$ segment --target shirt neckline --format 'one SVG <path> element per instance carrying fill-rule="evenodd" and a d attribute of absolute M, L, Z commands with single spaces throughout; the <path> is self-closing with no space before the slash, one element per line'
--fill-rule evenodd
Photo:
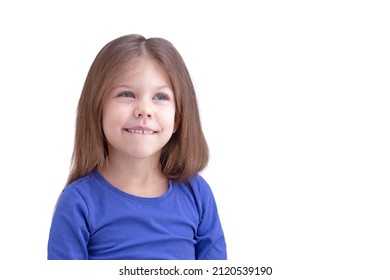
<path fill-rule="evenodd" d="M 142 204 L 158 204 L 163 202 L 166 200 L 173 194 L 174 190 L 174 185 L 172 181 L 168 179 L 168 190 L 162 195 L 158 197 L 146 198 L 148 197 L 141 197 L 127 193 L 117 188 L 109 183 L 98 171 L 94 171 L 92 175 L 93 175 L 100 185 L 111 192 L 124 198 L 131 201 Z"/>

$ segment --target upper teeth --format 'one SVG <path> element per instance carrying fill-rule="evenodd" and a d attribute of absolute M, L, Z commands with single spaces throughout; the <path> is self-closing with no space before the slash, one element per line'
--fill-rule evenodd
<path fill-rule="evenodd" d="M 152 134 L 155 132 L 152 130 L 145 130 L 131 129 L 127 129 L 127 131 L 131 133 L 146 134 Z"/>

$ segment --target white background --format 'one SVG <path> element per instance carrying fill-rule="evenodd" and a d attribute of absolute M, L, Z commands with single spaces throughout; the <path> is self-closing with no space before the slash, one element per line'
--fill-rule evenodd
<path fill-rule="evenodd" d="M 88 69 L 99 50 L 108 42 L 122 35 L 136 33 L 149 37 L 163 37 L 172 42 L 183 56 L 194 82 L 197 91 L 203 127 L 211 152 L 210 164 L 203 174 L 214 191 L 228 244 L 229 265 L 273 266 L 273 279 L 389 279 L 390 249 L 389 196 L 390 176 L 390 10 L 384 1 L 113 1 L 2 1 L 0 5 L 0 80 L 1 178 L 0 201 L 2 274 L 9 269 L 15 278 L 50 272 L 46 260 L 46 248 L 53 207 L 66 179 L 73 145 L 75 113 L 78 100 Z"/>

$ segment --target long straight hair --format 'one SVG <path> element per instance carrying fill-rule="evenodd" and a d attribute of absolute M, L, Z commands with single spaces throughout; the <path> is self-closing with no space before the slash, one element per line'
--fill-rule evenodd
<path fill-rule="evenodd" d="M 168 142 L 162 149 L 160 160 L 161 168 L 164 175 L 173 180 L 181 182 L 187 181 L 198 172 L 206 167 L 209 157 L 208 147 L 202 130 L 196 96 L 193 84 L 186 66 L 180 54 L 170 42 L 161 38 L 151 38 L 147 39 L 140 35 L 133 34 L 120 37 L 108 43 L 98 54 L 93 62 L 87 75 L 77 108 L 76 126 L 74 146 L 69 176 L 67 181 L 67 185 L 91 172 L 106 163 L 108 155 L 108 144 L 103 132 L 102 121 L 102 115 L 103 99 L 114 83 L 117 76 L 130 68 L 132 62 L 144 57 L 150 58 L 160 66 L 169 77 L 174 93 L 176 102 L 175 119 L 176 130 Z"/>

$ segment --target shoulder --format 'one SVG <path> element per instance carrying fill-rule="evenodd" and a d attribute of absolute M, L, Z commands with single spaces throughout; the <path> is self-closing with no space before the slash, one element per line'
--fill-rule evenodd
<path fill-rule="evenodd" d="M 66 186 L 64 190 L 71 189 L 75 189 L 86 188 L 90 186 L 95 179 L 95 172 L 92 172 L 74 181 L 68 185 Z"/>
<path fill-rule="evenodd" d="M 209 185 L 205 179 L 199 174 L 197 172 L 191 179 L 190 177 L 189 183 L 188 181 L 190 187 L 191 187 L 194 192 L 198 192 L 200 194 L 205 194 L 211 192 L 211 189 Z"/>
<path fill-rule="evenodd" d="M 186 185 L 186 189 L 190 191 L 197 208 L 199 213 L 201 217 L 202 216 L 204 212 L 214 200 L 214 197 L 211 188 L 208 183 L 201 175 L 197 173 L 192 177 L 190 179 L 185 185 Z"/>
<path fill-rule="evenodd" d="M 77 193 L 77 192 L 81 195 L 87 195 L 85 194 L 96 192 L 96 186 L 99 182 L 99 178 L 96 174 L 96 172 L 92 172 L 76 180 L 68 185 L 64 188 L 63 193 L 68 193 L 66 192 L 73 193 Z"/>
<path fill-rule="evenodd" d="M 59 198 L 59 202 L 70 203 L 70 204 L 81 203 L 86 203 L 86 199 L 92 194 L 93 194 L 94 185 L 96 185 L 94 175 L 95 174 L 91 173 L 87 175 L 76 180 L 64 188 Z"/>
<path fill-rule="evenodd" d="M 199 201 L 204 199 L 203 198 L 208 196 L 212 194 L 211 188 L 210 187 L 206 180 L 198 173 L 195 174 L 195 175 L 191 177 L 188 181 L 181 183 L 176 182 L 176 185 L 180 188 L 177 188 L 183 192 L 191 195 L 195 201 Z"/>

